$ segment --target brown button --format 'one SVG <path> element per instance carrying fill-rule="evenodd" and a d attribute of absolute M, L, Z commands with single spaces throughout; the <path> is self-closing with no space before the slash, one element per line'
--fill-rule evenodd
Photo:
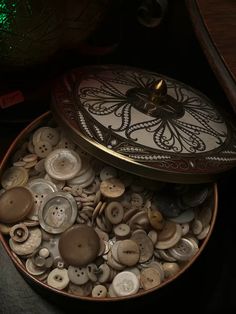
<path fill-rule="evenodd" d="M 140 255 L 139 262 L 142 263 L 146 262 L 147 261 L 153 256 L 154 248 L 153 244 L 151 240 L 145 233 L 137 232 L 132 234 L 131 240 L 132 240 L 137 243 L 138 247 L 139 247 Z"/>
<path fill-rule="evenodd" d="M 166 221 L 166 222 L 163 229 L 159 234 L 158 241 L 165 241 L 170 239 L 171 238 L 172 238 L 176 231 L 176 224 L 172 222 Z"/>
<path fill-rule="evenodd" d="M 0 197 L 0 221 L 4 222 L 5 223 L 15 223 L 20 221 L 27 216 L 33 207 L 33 201 L 34 203 L 33 197 L 31 193 L 27 188 L 21 187 L 14 187 L 4 192 Z"/>
<path fill-rule="evenodd" d="M 125 191 L 125 187 L 123 183 L 119 180 L 115 178 L 111 178 L 101 182 L 100 189 L 101 193 L 106 197 L 112 198 L 116 198 L 121 196 Z"/>
<path fill-rule="evenodd" d="M 59 249 L 61 256 L 66 263 L 73 266 L 82 266 L 86 265 L 94 260 L 98 255 L 100 247 L 100 241 L 98 236 L 96 232 L 92 228 L 85 225 L 78 225 L 69 229 L 62 234 L 59 241 Z"/>

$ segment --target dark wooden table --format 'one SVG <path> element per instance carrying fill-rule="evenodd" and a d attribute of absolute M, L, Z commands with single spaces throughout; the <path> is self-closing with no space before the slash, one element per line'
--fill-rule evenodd
<path fill-rule="evenodd" d="M 203 50 L 207 57 L 208 61 L 216 75 L 235 111 L 236 111 L 236 1 L 232 0 L 186 0 L 189 11 L 191 16 L 195 31 L 199 40 Z"/>

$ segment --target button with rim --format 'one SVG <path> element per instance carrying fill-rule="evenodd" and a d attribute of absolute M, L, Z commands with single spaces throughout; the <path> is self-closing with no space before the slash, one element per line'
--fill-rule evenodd
<path fill-rule="evenodd" d="M 68 273 L 67 269 L 63 269 L 55 268 L 49 274 L 47 278 L 47 284 L 52 287 L 59 290 L 64 290 L 62 289 L 66 288 L 69 283 L 69 280 Z"/>
<path fill-rule="evenodd" d="M 0 194 L 0 221 L 4 223 L 14 223 L 18 222 L 22 220 L 29 214 L 33 207 L 33 197 L 31 193 L 28 189 L 24 187 L 18 186 L 5 191 L 1 196 Z"/>
<path fill-rule="evenodd" d="M 92 297 L 97 298 L 105 298 L 107 295 L 107 288 L 103 285 L 98 285 L 94 286 L 94 287 L 92 291 Z"/>
<path fill-rule="evenodd" d="M 113 198 L 117 198 L 121 196 L 125 191 L 125 189 L 124 185 L 119 179 L 115 178 L 111 178 L 101 182 L 100 189 L 101 193 L 106 197 Z"/>
<path fill-rule="evenodd" d="M 71 194 L 64 192 L 54 192 L 49 194 L 44 198 L 43 202 L 40 207 L 38 212 L 39 220 L 41 227 L 46 231 L 53 234 L 61 233 L 73 225 L 76 219 L 77 215 L 77 205 L 75 200 Z"/>
<path fill-rule="evenodd" d="M 137 277 L 134 273 L 128 271 L 124 271 L 119 273 L 114 277 L 114 278 L 112 282 L 112 287 L 114 292 L 116 296 L 127 296 L 132 295 L 138 292 L 139 288 L 139 281 Z"/>
<path fill-rule="evenodd" d="M 79 155 L 73 151 L 72 150 L 64 149 L 58 149 L 54 150 L 46 157 L 45 162 L 45 168 L 47 173 L 53 178 L 59 180 L 69 180 L 75 177 L 78 172 L 80 171 L 81 167 L 81 160 Z"/>
<path fill-rule="evenodd" d="M 141 285 L 144 290 L 148 290 L 157 287 L 161 282 L 160 274 L 156 269 L 152 267 L 148 267 L 141 270 L 140 279 Z"/>
<path fill-rule="evenodd" d="M 122 221 L 124 214 L 123 205 L 122 207 L 121 203 L 113 201 L 108 204 L 105 209 L 105 215 L 109 221 L 113 224 L 118 224 Z"/>
<path fill-rule="evenodd" d="M 29 235 L 29 233 L 28 229 L 25 224 L 21 223 L 13 226 L 10 230 L 10 237 L 11 237 L 13 241 L 18 242 L 22 242 L 26 241 Z"/>
<path fill-rule="evenodd" d="M 18 255 L 22 256 L 23 255 L 27 255 L 32 253 L 37 249 L 38 249 L 41 243 L 42 239 L 42 234 L 40 229 L 38 228 L 33 228 L 29 230 L 29 235 L 26 241 L 22 242 L 23 243 L 16 242 L 11 239 L 9 241 L 10 248 Z"/>
<path fill-rule="evenodd" d="M 42 203 L 44 198 L 49 194 L 58 190 L 55 184 L 47 180 L 40 178 L 36 179 L 34 179 L 28 182 L 27 187 L 32 193 L 34 198 L 34 205 L 33 210 L 29 213 L 28 218 L 38 221 L 38 213 L 40 206 Z"/>
<path fill-rule="evenodd" d="M 68 269 L 68 275 L 71 282 L 78 285 L 82 285 L 89 281 L 89 277 L 87 273 L 86 267 L 79 267 L 69 266 Z"/>
<path fill-rule="evenodd" d="M 28 258 L 26 261 L 25 267 L 26 267 L 27 272 L 34 276 L 38 276 L 44 274 L 46 271 L 46 269 L 38 268 L 34 263 L 32 259 L 33 258 Z"/>
<path fill-rule="evenodd" d="M 59 250 L 62 257 L 64 261 L 70 265 L 75 266 L 83 266 L 89 263 L 93 262 L 98 255 L 100 247 L 100 240 L 97 234 L 92 227 L 88 227 L 87 225 L 78 225 L 72 227 L 63 233 L 60 238 L 59 243 Z"/>
<path fill-rule="evenodd" d="M 1 180 L 1 184 L 3 188 L 7 190 L 8 189 L 18 186 L 22 186 L 26 184 L 28 180 L 28 173 L 26 169 L 22 167 L 16 167 L 15 166 L 8 168 L 3 174 Z"/>
<path fill-rule="evenodd" d="M 179 242 L 173 247 L 168 250 L 171 255 L 175 258 L 180 261 L 185 261 L 189 260 L 195 255 L 198 250 L 198 246 L 193 244 L 193 242 L 186 238 L 181 238 Z"/>
<path fill-rule="evenodd" d="M 169 237 L 169 239 L 161 240 L 161 233 L 159 234 L 159 238 L 155 246 L 155 248 L 160 249 L 166 249 L 170 248 L 176 244 L 181 238 L 182 234 L 182 229 L 180 225 L 178 224 L 176 224 L 176 228 L 175 233 L 171 236 L 173 237 Z"/>

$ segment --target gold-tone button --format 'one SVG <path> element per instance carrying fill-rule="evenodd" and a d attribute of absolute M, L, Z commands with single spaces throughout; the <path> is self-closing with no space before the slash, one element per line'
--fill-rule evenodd
<path fill-rule="evenodd" d="M 21 187 L 14 187 L 4 192 L 0 197 L 0 220 L 4 223 L 15 223 L 20 221 L 24 218 L 29 214 L 33 207 L 33 201 L 34 203 L 33 197 L 31 193 L 27 188 Z"/>
<path fill-rule="evenodd" d="M 79 225 L 71 228 L 64 232 L 61 236 L 59 242 L 59 250 L 62 257 L 64 261 L 70 265 L 75 266 L 82 266 L 86 265 L 94 260 L 98 255 L 100 247 L 100 240 L 97 234 L 94 229 L 85 225 Z"/>

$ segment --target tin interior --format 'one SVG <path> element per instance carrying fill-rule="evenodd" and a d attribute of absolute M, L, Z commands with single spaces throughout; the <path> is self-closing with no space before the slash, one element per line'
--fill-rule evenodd
<path fill-rule="evenodd" d="M 179 272 L 174 276 L 166 280 L 158 286 L 148 290 L 139 292 L 133 295 L 124 297 L 106 298 L 81 297 L 67 292 L 58 290 L 51 287 L 45 283 L 41 281 L 27 272 L 25 267 L 23 263 L 20 259 L 15 253 L 10 250 L 8 243 L 8 238 L 0 233 L 0 239 L 6 251 L 18 269 L 24 276 L 28 280 L 33 284 L 39 285 L 40 287 L 44 288 L 49 292 L 54 292 L 60 295 L 77 299 L 81 299 L 91 301 L 97 301 L 104 302 L 116 301 L 134 298 L 144 295 L 148 294 L 161 288 L 170 283 L 176 279 L 186 271 L 194 262 L 202 252 L 206 245 L 212 233 L 215 223 L 217 213 L 218 205 L 218 195 L 217 184 L 213 182 L 214 188 L 214 204 L 212 210 L 212 215 L 210 227 L 209 231 L 205 239 L 202 241 L 198 251 L 190 261 L 186 262 Z M 11 157 L 18 147 L 22 144 L 29 134 L 31 132 L 35 129 L 43 125 L 49 121 L 52 117 L 51 112 L 47 112 L 36 119 L 21 132 L 12 143 L 4 157 L 0 166 L 0 176 L 9 164 Z"/>

